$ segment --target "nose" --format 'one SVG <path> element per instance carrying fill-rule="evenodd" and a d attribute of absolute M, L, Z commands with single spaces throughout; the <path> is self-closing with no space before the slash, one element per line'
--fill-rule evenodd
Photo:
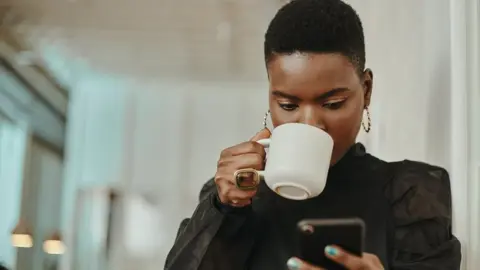
<path fill-rule="evenodd" d="M 302 112 L 301 116 L 299 120 L 299 123 L 310 125 L 319 128 L 323 130 L 326 130 L 326 124 L 325 126 L 324 118 L 320 112 L 314 108 L 305 108 Z"/>

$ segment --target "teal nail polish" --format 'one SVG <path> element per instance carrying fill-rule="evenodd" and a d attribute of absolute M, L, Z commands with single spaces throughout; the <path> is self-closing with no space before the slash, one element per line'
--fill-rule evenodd
<path fill-rule="evenodd" d="M 299 270 L 300 268 L 300 263 L 297 259 L 291 258 L 287 261 L 287 265 L 290 270 Z"/>
<path fill-rule="evenodd" d="M 328 255 L 333 256 L 337 256 L 338 254 L 338 249 L 335 248 L 331 246 L 327 246 L 325 249 L 325 251 Z"/>

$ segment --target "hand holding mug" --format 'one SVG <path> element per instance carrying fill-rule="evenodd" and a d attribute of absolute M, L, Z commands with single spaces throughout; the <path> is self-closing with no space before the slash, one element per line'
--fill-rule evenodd
<path fill-rule="evenodd" d="M 246 190 L 239 189 L 236 185 L 235 173 L 242 169 L 254 169 L 259 171 L 264 169 L 266 153 L 264 147 L 255 141 L 268 138 L 272 135 L 268 129 L 263 129 L 258 133 L 249 141 L 225 149 L 221 152 L 219 160 L 217 164 L 217 171 L 214 179 L 217 186 L 218 193 L 221 203 L 230 205 L 236 207 L 243 207 L 248 205 L 251 203 L 251 199 L 256 193 L 256 189 Z"/>
<path fill-rule="evenodd" d="M 245 206 L 251 203 L 251 198 L 255 195 L 259 180 L 263 177 L 267 186 L 279 195 L 285 198 L 295 200 L 303 200 L 317 196 L 322 192 L 326 184 L 333 146 L 333 139 L 324 131 L 316 127 L 299 123 L 287 123 L 274 128 L 273 134 L 266 128 L 261 131 L 250 141 L 223 150 L 218 162 L 217 171 L 215 178 L 221 202 L 239 207 Z M 268 162 L 265 163 L 266 152 L 264 148 L 269 148 Z"/>
<path fill-rule="evenodd" d="M 299 123 L 287 123 L 278 126 L 274 129 L 270 138 L 258 140 L 258 143 L 269 149 L 268 160 L 266 163 L 264 171 L 255 171 L 253 179 L 258 179 L 263 176 L 266 184 L 269 188 L 282 197 L 293 200 L 303 200 L 317 196 L 322 193 L 326 184 L 328 172 L 330 165 L 333 146 L 333 140 L 329 134 L 319 128 L 305 124 Z M 245 170 L 245 175 L 248 175 L 249 170 Z"/>

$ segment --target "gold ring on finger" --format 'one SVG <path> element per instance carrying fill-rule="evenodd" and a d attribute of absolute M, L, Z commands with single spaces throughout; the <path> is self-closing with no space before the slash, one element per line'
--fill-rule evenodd
<path fill-rule="evenodd" d="M 252 190 L 256 189 L 260 182 L 260 175 L 257 170 L 256 170 L 252 168 L 247 168 L 249 169 L 243 169 L 237 170 L 234 174 L 235 184 L 238 189 L 243 190 Z"/>

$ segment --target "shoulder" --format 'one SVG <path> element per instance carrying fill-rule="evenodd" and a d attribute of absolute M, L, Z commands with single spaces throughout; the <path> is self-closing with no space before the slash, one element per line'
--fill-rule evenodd
<path fill-rule="evenodd" d="M 405 161 L 388 163 L 389 169 L 393 176 L 386 190 L 387 194 L 392 204 L 397 223 L 408 223 L 417 220 L 433 218 L 440 219 L 445 222 L 451 220 L 451 214 L 452 210 L 450 181 L 448 173 L 444 168 L 417 161 L 403 160 Z"/>
<path fill-rule="evenodd" d="M 444 168 L 426 163 L 417 161 L 405 160 L 404 161 L 394 162 L 389 162 L 388 165 L 393 174 L 393 184 L 425 185 L 437 186 L 439 187 L 447 185 L 448 187 L 450 184 L 448 172 Z"/>
<path fill-rule="evenodd" d="M 451 191 L 449 174 L 444 168 L 421 162 L 416 161 L 404 160 L 404 161 L 388 163 L 389 170 L 392 176 L 388 186 L 387 193 L 393 203 L 408 202 L 410 206 L 418 206 L 417 212 L 423 209 L 429 212 L 444 215 L 450 219 L 451 205 Z"/>
<path fill-rule="evenodd" d="M 460 243 L 452 234 L 452 203 L 449 174 L 444 168 L 417 161 L 404 160 L 400 162 L 386 163 L 392 176 L 386 189 L 386 194 L 390 201 L 392 213 L 394 250 L 393 264 L 400 269 L 424 269 L 458 269 L 460 264 Z"/>

